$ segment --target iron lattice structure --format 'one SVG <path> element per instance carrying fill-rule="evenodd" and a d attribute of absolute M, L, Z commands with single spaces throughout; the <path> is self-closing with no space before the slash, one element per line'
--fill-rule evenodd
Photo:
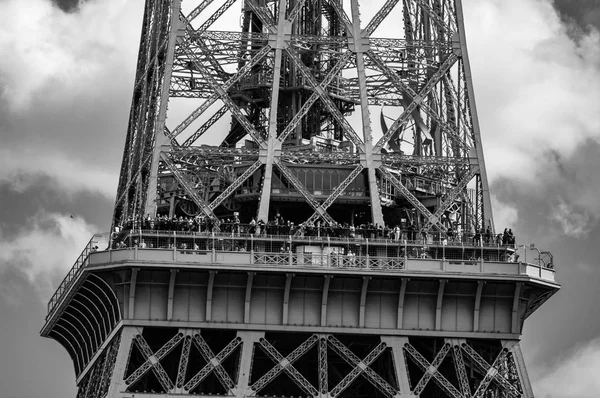
<path fill-rule="evenodd" d="M 451 223 L 468 233 L 494 226 L 464 34 L 461 3 L 453 0 L 388 0 L 374 11 L 371 4 L 362 7 L 373 15 L 362 23 L 359 2 L 289 0 L 202 1 L 184 14 L 180 0 L 155 0 L 146 4 L 134 93 L 114 216 L 115 225 L 130 219 L 159 215 L 209 217 L 216 223 L 238 211 L 245 223 L 253 217 L 267 221 L 279 213 L 287 220 L 332 223 L 414 224 L 419 231 L 445 231 Z M 353 204 L 351 218 L 345 204 Z M 240 29 L 230 31 L 239 21 Z"/>
<path fill-rule="evenodd" d="M 94 235 L 50 301 L 42 335 L 57 340 L 73 358 L 79 398 L 145 398 L 179 396 L 373 398 L 534 398 L 519 343 L 524 320 L 558 290 L 551 253 L 538 251 L 537 264 L 518 261 L 514 242 L 492 240 L 494 226 L 465 40 L 461 0 L 387 0 L 378 5 L 351 0 L 146 0 L 133 98 L 111 233 Z"/>

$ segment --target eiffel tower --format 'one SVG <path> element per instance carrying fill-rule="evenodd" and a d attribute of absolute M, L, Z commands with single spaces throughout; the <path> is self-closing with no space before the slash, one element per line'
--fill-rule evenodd
<path fill-rule="evenodd" d="M 48 314 L 41 334 L 62 344 L 73 360 L 79 398 L 180 396 L 279 397 L 378 397 L 527 398 L 534 397 L 519 343 L 525 319 L 558 290 L 551 253 L 515 244 L 513 236 L 495 230 L 464 29 L 462 0 L 186 0 L 146 0 L 132 102 L 111 232 L 94 235 L 48 304 Z M 538 257 L 527 263 L 525 254 L 533 249 Z"/>

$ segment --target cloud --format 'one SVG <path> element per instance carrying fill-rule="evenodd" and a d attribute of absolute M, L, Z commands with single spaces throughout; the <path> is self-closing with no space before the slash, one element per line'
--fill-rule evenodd
<path fill-rule="evenodd" d="M 600 139 L 600 33 L 591 26 L 584 30 L 567 24 L 561 19 L 550 0 L 509 0 L 500 2 L 496 0 L 464 0 L 468 44 L 489 178 L 495 189 L 507 188 L 532 200 L 547 202 L 556 214 L 547 218 L 562 225 L 564 232 L 582 234 L 600 220 L 592 214 L 600 214 L 600 206 L 595 198 L 600 188 L 600 178 L 592 175 L 600 166 L 600 160 L 589 148 L 598 148 Z M 505 195 L 501 195 L 506 205 L 517 206 Z"/>
<path fill-rule="evenodd" d="M 596 377 L 600 369 L 600 339 L 596 339 L 576 348 L 569 352 L 563 355 L 557 356 L 553 362 L 549 364 L 535 367 L 531 370 L 532 378 L 532 382 L 537 398 L 596 398 L 600 389 L 600 378 Z"/>
<path fill-rule="evenodd" d="M 41 186 L 69 196 L 82 192 L 87 192 L 99 194 L 109 200 L 115 199 L 117 185 L 116 176 L 102 168 L 87 164 L 82 161 L 65 157 L 61 154 L 42 151 L 42 153 L 29 149 L 22 150 L 0 150 L 0 168 L 2 172 L 0 176 L 0 185 L 7 185 L 14 191 L 23 193 L 33 186 Z"/>
<path fill-rule="evenodd" d="M 16 272 L 25 278 L 37 291 L 42 299 L 48 299 L 60 281 L 72 266 L 85 246 L 96 230 L 94 226 L 89 224 L 82 218 L 77 216 L 72 218 L 68 215 L 41 211 L 27 220 L 22 229 L 10 237 L 8 233 L 0 228 L 0 277 Z M 10 286 L 4 286 L 0 291 L 0 293 L 16 292 L 20 290 Z M 10 281 L 12 279 L 7 277 L 2 279 Z"/>

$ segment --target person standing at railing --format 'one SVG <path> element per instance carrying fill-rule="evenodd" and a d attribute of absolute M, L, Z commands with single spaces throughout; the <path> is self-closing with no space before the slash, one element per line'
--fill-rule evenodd
<path fill-rule="evenodd" d="M 253 216 L 249 224 L 249 232 L 250 234 L 254 234 L 256 233 L 256 229 L 257 225 L 255 224 L 257 224 L 254 217 Z"/>

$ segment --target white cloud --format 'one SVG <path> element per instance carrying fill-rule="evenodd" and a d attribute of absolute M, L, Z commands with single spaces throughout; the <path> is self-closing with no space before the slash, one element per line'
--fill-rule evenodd
<path fill-rule="evenodd" d="M 9 237 L 5 230 L 0 229 L 0 275 L 6 272 L 17 272 L 24 276 L 36 289 L 43 300 L 48 299 L 55 289 L 57 284 L 73 265 L 75 261 L 95 231 L 95 227 L 86 223 L 83 218 L 63 214 L 41 212 L 28 219 L 26 224 L 13 236 Z M 0 293 L 19 291 L 5 286 Z"/>
<path fill-rule="evenodd" d="M 0 3 L 0 53 L 7 55 L 0 58 L 0 96 L 16 111 L 25 111 L 36 96 L 43 96 L 46 101 L 54 101 L 85 94 L 98 83 L 110 82 L 110 78 L 118 82 L 124 74 L 114 72 L 119 68 L 129 64 L 127 55 L 135 52 L 140 27 L 136 20 L 143 9 L 141 1 L 113 0 L 94 0 L 83 2 L 76 13 L 64 13 L 48 0 L 5 0 Z"/>
<path fill-rule="evenodd" d="M 597 398 L 600 390 L 600 378 L 596 377 L 600 369 L 600 339 L 596 339 L 569 352 L 563 355 L 557 356 L 551 364 L 536 366 L 531 369 L 532 381 L 537 398 Z"/>
<path fill-rule="evenodd" d="M 593 221 L 595 221 L 591 214 L 585 211 L 579 212 L 572 206 L 560 199 L 560 203 L 554 207 L 550 218 L 560 224 L 565 234 L 574 237 L 580 237 L 588 233 L 592 228 Z"/>
<path fill-rule="evenodd" d="M 518 209 L 512 204 L 501 201 L 497 196 L 493 195 L 491 196 L 495 225 L 495 229 L 497 233 L 502 232 L 503 228 L 514 228 L 518 220 Z"/>
<path fill-rule="evenodd" d="M 114 199 L 116 192 L 117 176 L 105 169 L 88 164 L 78 159 L 65 157 L 63 154 L 29 149 L 17 150 L 0 150 L 0 168 L 2 172 L 0 176 L 0 186 L 4 184 L 14 191 L 23 192 L 34 186 L 42 186 L 63 194 L 71 195 L 82 192 L 89 192 L 99 194 L 110 200 Z"/>

